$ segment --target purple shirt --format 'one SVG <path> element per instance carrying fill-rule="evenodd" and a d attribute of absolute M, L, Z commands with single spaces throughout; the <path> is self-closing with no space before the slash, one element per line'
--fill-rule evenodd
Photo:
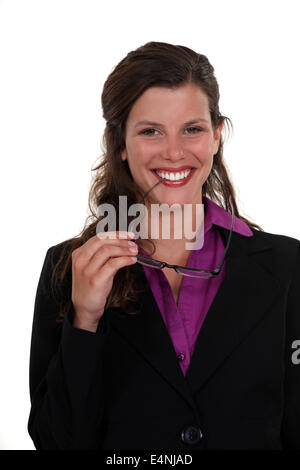
<path fill-rule="evenodd" d="M 177 306 L 169 283 L 163 271 L 142 265 L 156 301 L 172 341 L 182 372 L 186 375 L 198 334 L 213 300 L 225 276 L 226 258 L 218 277 L 207 279 L 200 279 L 184 276 L 182 282 Z M 222 257 L 225 248 L 218 230 L 213 229 L 212 223 L 230 230 L 232 222 L 232 215 L 205 196 L 201 196 L 204 207 L 204 243 L 202 248 L 197 250 L 191 250 L 187 265 L 189 267 L 203 269 L 215 269 Z M 236 216 L 233 231 L 245 236 L 253 236 L 253 233 L 247 224 Z M 138 253 L 150 257 L 139 245 Z"/>

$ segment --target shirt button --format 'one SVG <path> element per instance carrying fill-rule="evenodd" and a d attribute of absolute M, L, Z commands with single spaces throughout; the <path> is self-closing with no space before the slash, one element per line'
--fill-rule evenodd
<path fill-rule="evenodd" d="M 188 426 L 182 431 L 181 436 L 182 441 L 186 444 L 191 445 L 191 446 L 199 443 L 203 436 L 201 431 L 199 427 L 197 426 Z"/>
<path fill-rule="evenodd" d="M 179 353 L 178 355 L 177 353 L 177 357 L 178 361 L 183 361 L 185 359 L 185 355 L 183 353 Z"/>

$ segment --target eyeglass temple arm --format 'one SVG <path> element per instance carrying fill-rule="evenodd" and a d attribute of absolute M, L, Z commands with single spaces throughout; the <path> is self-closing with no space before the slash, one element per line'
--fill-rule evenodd
<path fill-rule="evenodd" d="M 235 217 L 233 213 L 232 215 L 232 223 L 231 227 L 227 244 L 226 248 L 220 262 L 219 263 L 215 271 L 215 272 L 219 272 L 224 260 L 229 247 L 232 233 L 234 224 Z M 147 191 L 139 202 L 140 203 L 144 200 L 147 194 L 159 184 L 163 181 L 163 180 L 162 176 L 159 181 Z M 166 265 L 167 265 L 167 263 L 163 263 Z"/>
<path fill-rule="evenodd" d="M 228 240 L 227 245 L 220 262 L 219 263 L 215 271 L 217 272 L 219 271 L 221 266 L 222 266 L 224 260 L 229 247 L 232 234 L 234 223 L 235 217 L 236 216 L 232 215 L 232 223 L 230 231 Z"/>

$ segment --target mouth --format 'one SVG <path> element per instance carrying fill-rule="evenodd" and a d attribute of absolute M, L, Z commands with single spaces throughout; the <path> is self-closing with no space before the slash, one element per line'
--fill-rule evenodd
<path fill-rule="evenodd" d="M 153 169 L 151 170 L 154 175 L 158 180 L 162 180 L 162 184 L 171 187 L 180 187 L 188 183 L 188 182 L 192 177 L 196 169 L 192 167 L 186 167 L 183 169 L 181 168 L 176 171 L 172 169 L 172 171 L 165 169 Z"/>

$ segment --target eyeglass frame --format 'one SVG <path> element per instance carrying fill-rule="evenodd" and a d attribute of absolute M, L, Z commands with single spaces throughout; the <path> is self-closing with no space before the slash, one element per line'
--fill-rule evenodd
<path fill-rule="evenodd" d="M 229 248 L 230 243 L 234 225 L 235 216 L 232 213 L 232 222 L 230 231 L 224 253 L 217 267 L 213 270 L 207 270 L 192 268 L 184 266 L 176 265 L 172 265 L 165 262 L 144 256 L 140 254 L 136 254 L 137 262 L 143 265 L 144 263 L 140 259 L 154 261 L 161 263 L 161 266 L 150 266 L 145 264 L 148 267 L 156 269 L 162 269 L 166 267 L 174 269 L 177 273 L 183 276 L 191 277 L 200 279 L 202 278 L 194 275 L 185 274 L 179 271 L 180 268 L 190 271 L 207 273 L 211 275 L 202 279 L 208 279 L 215 278 L 220 272 L 224 263 L 225 257 Z"/>

